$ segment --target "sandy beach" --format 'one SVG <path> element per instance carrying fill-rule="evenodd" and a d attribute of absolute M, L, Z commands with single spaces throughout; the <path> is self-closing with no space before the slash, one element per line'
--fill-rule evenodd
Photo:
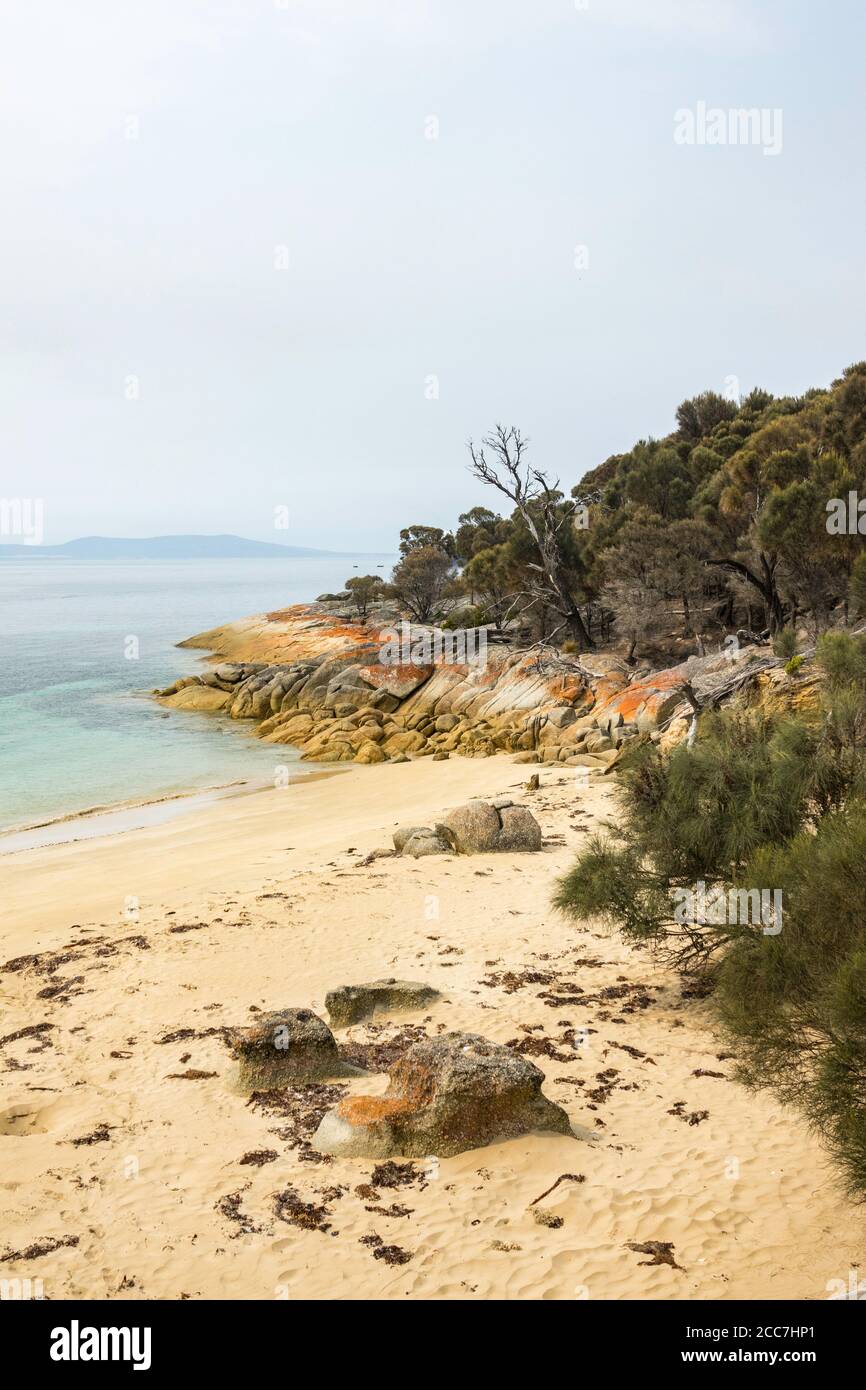
<path fill-rule="evenodd" d="M 45 1298 L 132 1299 L 820 1299 L 862 1259 L 866 1214 L 846 1200 L 827 1158 L 799 1116 L 737 1085 L 704 1003 L 640 952 L 591 922 L 578 929 L 549 908 L 551 888 L 588 834 L 614 812 L 609 779 L 582 785 L 568 769 L 542 767 L 540 792 L 522 792 L 529 770 L 501 757 L 351 768 L 208 806 L 128 833 L 12 854 L 0 862 L 3 895 L 0 1156 L 2 1171 L 0 1277 L 40 1280 Z M 393 1039 L 462 1028 L 518 1047 L 546 1072 L 545 1092 L 567 1109 L 576 1137 L 533 1135 L 440 1160 L 380 1171 L 371 1160 L 323 1159 L 309 1143 L 319 1115 L 347 1091 L 383 1091 L 386 1075 L 323 1086 L 278 1106 L 253 1106 L 230 1089 L 222 1028 L 250 1022 L 258 1010 L 305 1005 L 323 1015 L 327 990 L 385 975 L 427 981 L 443 995 L 425 1010 L 356 1025 L 337 1036 L 380 1064 Z M 469 797 L 503 794 L 530 804 L 546 836 L 541 854 L 366 859 L 401 822 L 429 823 Z M 670 1241 L 672 1265 L 628 1246 Z M 577 1052 L 562 1040 L 571 1030 L 585 1030 Z M 553 1224 L 534 1219 L 539 1205 Z"/>

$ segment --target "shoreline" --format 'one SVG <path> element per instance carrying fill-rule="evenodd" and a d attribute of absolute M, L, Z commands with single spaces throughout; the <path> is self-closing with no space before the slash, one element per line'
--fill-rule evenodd
<path fill-rule="evenodd" d="M 0 828 L 0 858 L 32 849 L 39 849 L 125 833 L 159 824 L 190 811 L 205 809 L 216 801 L 231 797 L 248 795 L 269 789 L 273 785 L 271 781 L 240 778 L 229 782 L 200 787 L 188 787 L 145 798 L 137 797 L 80 808 L 41 820 Z M 139 688 L 126 692 L 126 697 L 162 703 L 152 689 Z M 200 658 L 200 664 L 216 665 L 222 659 L 219 652 L 205 649 Z M 230 732 L 256 738 L 255 729 L 233 727 Z M 66 826 L 71 828 L 82 826 L 80 834 L 62 834 L 58 828 Z M 186 645 L 182 641 L 174 644 L 178 649 Z M 317 775 L 315 770 L 305 775 Z"/>
<path fill-rule="evenodd" d="M 231 782 L 200 788 L 190 788 L 150 798 L 109 803 L 67 813 L 47 820 L 0 829 L 0 858 L 32 850 L 45 849 L 124 834 L 165 823 L 174 818 L 205 809 L 219 801 L 254 795 L 274 788 L 270 780 L 237 779 Z M 310 764 L 310 770 L 291 777 L 291 781 L 336 775 L 336 769 L 322 769 Z M 65 833 L 80 827 L 80 833 Z"/>

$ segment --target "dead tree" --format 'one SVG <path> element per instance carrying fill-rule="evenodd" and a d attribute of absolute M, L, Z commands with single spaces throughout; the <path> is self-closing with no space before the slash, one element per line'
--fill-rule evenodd
<path fill-rule="evenodd" d="M 570 589 L 562 540 L 562 529 L 573 520 L 568 511 L 559 507 L 561 497 L 558 478 L 552 485 L 544 473 L 530 465 L 524 457 L 529 443 L 516 428 L 498 425 L 477 447 L 470 439 L 471 470 L 476 478 L 498 490 L 510 500 L 519 513 L 538 550 L 540 562 L 527 565 L 537 577 L 537 597 L 542 598 L 561 616 L 579 650 L 586 651 L 595 646 Z"/>

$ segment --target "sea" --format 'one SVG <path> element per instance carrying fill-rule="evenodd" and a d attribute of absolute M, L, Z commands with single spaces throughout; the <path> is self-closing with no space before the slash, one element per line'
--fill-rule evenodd
<path fill-rule="evenodd" d="M 273 785 L 276 765 L 299 757 L 291 748 L 266 745 L 254 736 L 252 724 L 219 715 L 168 711 L 154 701 L 151 692 L 180 676 L 202 670 L 204 652 L 176 647 L 181 640 L 234 619 L 314 599 L 319 593 L 339 591 L 354 569 L 368 573 L 383 556 L 183 560 L 74 560 L 45 557 L 0 559 L 0 852 L 87 835 L 86 820 L 72 832 L 66 822 L 78 813 L 150 803 L 150 817 L 168 815 L 174 797 Z M 93 816 L 93 830 L 114 828 L 104 816 Z M 42 827 L 37 835 L 9 835 L 24 827 Z"/>

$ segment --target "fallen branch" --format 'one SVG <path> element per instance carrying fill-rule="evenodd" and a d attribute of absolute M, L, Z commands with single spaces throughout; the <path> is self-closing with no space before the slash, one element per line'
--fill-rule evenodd
<path fill-rule="evenodd" d="M 561 1175 L 556 1180 L 549 1188 L 529 1203 L 529 1208 L 534 1206 L 548 1196 L 562 1183 L 566 1181 L 571 1181 L 577 1183 L 583 1183 L 585 1180 L 585 1175 L 579 1174 L 566 1173 Z"/>

